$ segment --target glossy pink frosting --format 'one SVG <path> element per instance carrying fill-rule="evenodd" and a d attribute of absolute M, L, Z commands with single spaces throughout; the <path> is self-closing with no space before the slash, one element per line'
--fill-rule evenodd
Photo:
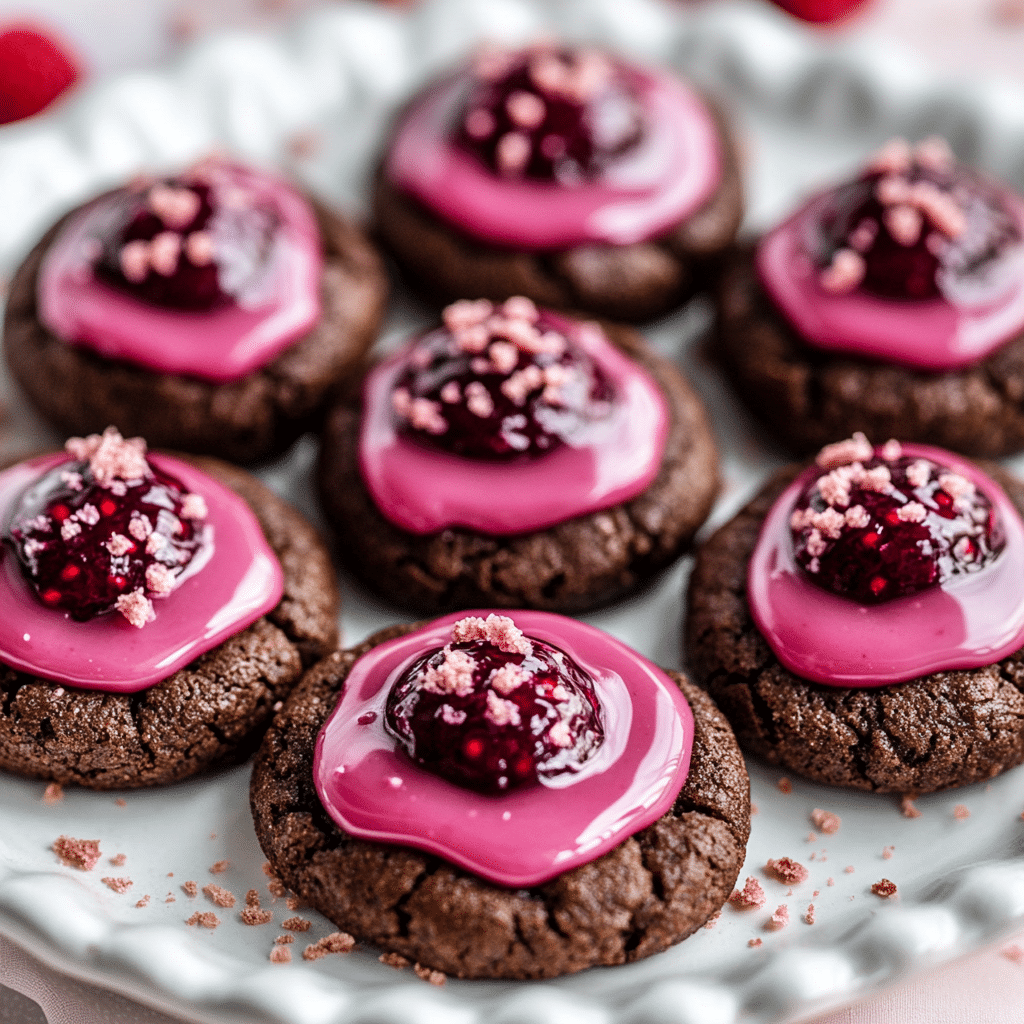
<path fill-rule="evenodd" d="M 438 215 L 471 236 L 497 245 L 527 250 L 552 249 L 587 243 L 631 244 L 662 235 L 691 215 L 713 194 L 720 180 L 722 160 L 717 128 L 701 97 L 670 74 L 629 67 L 630 77 L 637 83 L 638 99 L 646 117 L 643 141 L 616 161 L 596 180 L 572 185 L 510 179 L 493 174 L 479 159 L 456 144 L 453 130 L 473 79 L 466 70 L 430 89 L 410 107 L 397 132 L 384 168 L 391 181 Z"/>
<path fill-rule="evenodd" d="M 594 423 L 573 447 L 567 443 L 540 457 L 511 462 L 492 462 L 458 457 L 417 444 L 397 432 L 390 396 L 414 341 L 375 367 L 365 380 L 359 454 L 362 477 L 377 506 L 387 518 L 409 533 L 430 534 L 455 525 L 491 535 L 512 535 L 540 529 L 629 500 L 647 488 L 659 472 L 669 428 L 668 404 L 652 377 L 610 343 L 597 325 L 571 322 L 546 312 L 544 316 L 599 364 L 617 394 L 610 416 Z"/>
<path fill-rule="evenodd" d="M 591 626 L 550 613 L 523 611 L 508 613 L 526 634 L 561 648 L 595 678 L 604 716 L 605 742 L 578 772 L 498 796 L 486 796 L 452 784 L 413 764 L 383 727 L 384 708 L 391 686 L 417 658 L 450 642 L 452 623 L 469 615 L 486 616 L 486 610 L 451 614 L 417 631 L 375 647 L 354 664 L 338 704 L 318 737 L 313 772 L 319 798 L 334 821 L 349 834 L 368 840 L 412 846 L 440 856 L 502 887 L 534 886 L 602 855 L 667 812 L 686 780 L 694 732 L 692 712 L 678 688 L 664 672 L 621 643 Z"/>
<path fill-rule="evenodd" d="M 64 612 L 44 606 L 25 579 L 13 553 L 5 548 L 0 566 L 0 663 L 68 686 L 118 693 L 136 692 L 162 681 L 275 607 L 283 595 L 283 578 L 279 564 L 250 508 L 233 492 L 192 466 L 168 456 L 148 455 L 154 466 L 179 480 L 187 490 L 204 496 L 209 513 L 205 521 L 213 530 L 213 553 L 201 570 L 189 576 L 165 597 L 153 599 L 156 618 L 139 630 L 119 614 L 111 613 L 78 623 Z M 0 518 L 5 520 L 23 491 L 45 471 L 70 459 L 65 453 L 29 460 L 0 473 Z"/>
<path fill-rule="evenodd" d="M 756 253 L 756 268 L 765 291 L 803 340 L 817 348 L 935 371 L 957 369 L 980 361 L 1024 328 L 1024 248 L 1018 247 L 999 258 L 995 277 L 975 294 L 910 301 L 877 297 L 858 289 L 841 295 L 827 292 L 819 282 L 819 272 L 806 250 L 806 241 L 827 197 L 819 196 L 809 202 L 788 220 L 762 238 Z M 1003 196 L 1006 206 L 1024 232 L 1024 199 L 1007 190 Z"/>
<path fill-rule="evenodd" d="M 162 373 L 181 374 L 220 383 L 235 380 L 264 365 L 310 331 L 321 317 L 320 284 L 323 266 L 322 246 L 315 216 L 307 201 L 284 181 L 263 172 L 231 164 L 217 165 L 217 174 L 276 210 L 281 219 L 271 254 L 266 293 L 252 296 L 244 306 L 235 302 L 203 313 L 162 308 L 142 301 L 99 280 L 93 271 L 94 239 L 103 232 L 117 204 L 117 194 L 101 197 L 76 214 L 65 226 L 49 248 L 40 269 L 37 292 L 40 320 L 49 330 L 75 347 L 85 348 L 105 358 L 125 361 Z"/>
<path fill-rule="evenodd" d="M 943 450 L 921 445 L 903 444 L 904 455 L 925 457 L 966 477 L 989 498 L 1006 531 L 1006 547 L 991 564 L 976 572 L 954 576 L 941 586 L 869 607 L 823 590 L 795 562 L 789 520 L 802 489 L 823 470 L 816 466 L 805 471 L 784 491 L 767 516 L 748 567 L 747 598 L 755 623 L 782 664 L 801 678 L 836 687 L 876 687 L 905 681 L 939 671 L 983 667 L 1006 657 L 1024 644 L 1024 522 L 999 485 L 970 462 Z"/>

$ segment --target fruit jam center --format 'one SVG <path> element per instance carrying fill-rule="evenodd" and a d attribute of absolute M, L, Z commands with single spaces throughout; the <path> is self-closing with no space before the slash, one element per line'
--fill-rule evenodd
<path fill-rule="evenodd" d="M 496 623 L 512 624 L 510 619 L 491 615 L 487 620 L 467 619 L 457 624 L 452 636 L 477 637 L 454 642 L 421 659 L 398 680 L 387 699 L 386 726 L 416 763 L 459 786 L 490 794 L 501 793 L 579 769 L 603 742 L 604 732 L 592 679 L 561 650 L 518 633 L 520 641 L 513 645 L 485 638 L 485 629 Z M 464 623 L 475 623 L 479 628 L 458 633 Z"/>
<path fill-rule="evenodd" d="M 1020 232 L 996 189 L 958 166 L 941 140 L 931 139 L 912 149 L 900 143 L 892 144 L 878 155 L 863 177 L 835 190 L 815 226 L 810 248 L 821 268 L 821 281 L 826 290 L 843 293 L 858 287 L 881 297 L 909 300 L 931 299 L 952 290 L 961 279 L 979 277 L 1011 247 L 1020 242 Z"/>
<path fill-rule="evenodd" d="M 148 598 L 168 594 L 191 567 L 193 571 L 203 563 L 208 543 L 200 519 L 204 509 L 195 507 L 197 496 L 188 494 L 175 479 L 151 468 L 149 477 L 129 482 L 115 481 L 113 487 L 102 486 L 95 480 L 87 462 L 74 461 L 62 464 L 43 475 L 22 497 L 13 513 L 3 539 L 16 551 L 23 573 L 46 606 L 65 611 L 81 622 L 117 608 L 135 625 L 141 625 L 151 614 Z"/>
<path fill-rule="evenodd" d="M 464 109 L 458 141 L 499 175 L 571 183 L 593 178 L 612 160 L 635 146 L 642 136 L 642 113 L 624 72 L 599 53 L 586 50 L 567 50 L 544 46 L 518 53 L 490 49 L 477 56 L 474 84 Z"/>
<path fill-rule="evenodd" d="M 246 306 L 252 293 L 261 291 L 278 224 L 278 215 L 232 181 L 227 170 L 202 176 L 163 180 L 140 190 L 127 190 L 103 237 L 97 239 L 98 252 L 95 272 L 102 281 L 149 304 L 188 311 L 205 311 L 236 302 Z"/>
<path fill-rule="evenodd" d="M 512 298 L 497 308 L 487 301 L 457 303 L 444 310 L 445 328 L 430 333 L 417 342 L 392 394 L 392 403 L 402 431 L 411 438 L 462 457 L 495 460 L 542 455 L 575 436 L 585 425 L 608 417 L 613 394 L 611 384 L 590 357 L 572 343 L 525 298 Z"/>
<path fill-rule="evenodd" d="M 865 440 L 858 459 L 833 466 L 805 488 L 789 521 L 797 561 L 820 587 L 865 604 L 876 604 L 942 584 L 953 575 L 978 571 L 997 557 L 1005 545 L 1004 529 L 989 499 L 966 478 L 930 460 L 903 456 L 894 441 L 873 452 Z"/>

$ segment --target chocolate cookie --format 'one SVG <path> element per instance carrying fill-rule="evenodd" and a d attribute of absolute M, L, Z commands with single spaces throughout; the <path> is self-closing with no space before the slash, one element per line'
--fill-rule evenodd
<path fill-rule="evenodd" d="M 898 684 L 868 688 L 843 688 L 812 683 L 785 669 L 756 627 L 747 602 L 747 566 L 769 508 L 801 469 L 793 466 L 773 476 L 757 496 L 699 550 L 690 584 L 685 643 L 688 665 L 732 723 L 742 747 L 770 762 L 819 782 L 870 791 L 900 793 L 928 792 L 986 780 L 1024 761 L 1024 649 L 984 668 L 941 671 Z M 1024 510 L 1024 486 L 996 466 L 984 465 L 1018 510 Z"/>
<path fill-rule="evenodd" d="M 336 647 L 338 595 L 330 559 L 313 527 L 293 508 L 250 475 L 217 460 L 197 457 L 191 463 L 241 496 L 252 509 L 284 572 L 284 597 L 272 611 L 159 684 L 135 693 L 123 694 L 69 687 L 0 666 L 0 767 L 18 774 L 96 789 L 134 788 L 166 784 L 211 768 L 243 760 L 256 747 L 277 703 L 289 693 L 306 666 Z"/>
<path fill-rule="evenodd" d="M 455 527 L 428 534 L 408 533 L 383 515 L 363 482 L 358 457 L 360 410 L 354 403 L 342 403 L 329 414 L 325 427 L 318 478 L 325 513 L 335 529 L 339 557 L 364 585 L 388 601 L 424 614 L 469 607 L 521 607 L 570 612 L 609 602 L 631 591 L 673 561 L 683 551 L 708 514 L 718 490 L 717 451 L 701 401 L 673 365 L 653 353 L 634 330 L 606 324 L 606 337 L 651 375 L 668 403 L 669 427 L 662 464 L 652 483 L 639 495 L 619 505 L 573 518 L 544 529 L 500 537 Z"/>
<path fill-rule="evenodd" d="M 319 202 L 310 199 L 320 231 L 325 263 L 320 286 L 322 318 L 308 334 L 253 372 L 224 384 L 183 374 L 163 374 L 129 362 L 106 359 L 86 349 L 68 345 L 40 322 L 37 301 L 38 276 L 45 254 L 63 226 L 77 211 L 70 212 L 49 230 L 16 271 L 9 290 L 4 325 L 4 346 L 10 370 L 39 412 L 62 432 L 87 434 L 115 423 L 125 435 L 143 434 L 155 445 L 219 456 L 237 462 L 251 462 L 283 451 L 300 433 L 314 425 L 333 387 L 356 370 L 374 339 L 387 294 L 386 276 L 374 248 L 354 226 Z"/>
<path fill-rule="evenodd" d="M 256 831 L 264 852 L 284 882 L 343 929 L 368 942 L 454 976 L 480 978 L 541 978 L 641 959 L 680 941 L 701 925 L 724 903 L 741 868 L 749 825 L 749 796 L 746 772 L 728 726 L 706 695 L 680 675 L 672 674 L 691 705 L 696 725 L 689 776 L 670 812 L 605 855 L 534 888 L 505 890 L 439 858 L 409 848 L 365 842 L 343 833 L 323 809 L 313 784 L 313 758 L 318 732 L 332 710 L 353 663 L 364 652 L 415 627 L 395 627 L 378 633 L 354 650 L 335 653 L 309 671 L 270 728 L 256 762 L 250 793 Z"/>
<path fill-rule="evenodd" d="M 413 286 L 441 305 L 469 294 L 498 301 L 520 294 L 551 308 L 581 309 L 617 320 L 646 321 L 677 306 L 709 282 L 720 256 L 735 237 L 744 209 L 737 153 L 721 112 L 687 90 L 677 106 L 663 94 L 686 89 L 668 73 L 632 68 L 593 51 L 540 44 L 517 53 L 489 50 L 477 57 L 476 66 L 426 90 L 400 115 L 389 150 L 409 149 L 403 134 L 430 104 L 460 85 L 460 74 L 477 83 L 455 102 L 468 102 L 465 129 L 458 128 L 458 116 L 427 115 L 432 132 L 451 131 L 454 146 L 480 150 L 471 158 L 494 192 L 472 198 L 461 215 L 451 213 L 459 189 L 478 194 L 481 182 L 438 175 L 429 200 L 411 190 L 394 172 L 395 160 L 389 153 L 376 177 L 374 204 L 377 231 Z M 674 203 L 681 181 L 706 164 L 705 149 L 716 149 L 714 180 L 694 204 L 681 206 L 678 220 L 659 215 L 652 230 L 639 230 L 631 221 L 646 201 L 646 175 L 671 152 L 680 163 L 652 206 Z M 529 218 L 548 223 L 570 219 L 569 209 L 593 182 L 608 188 L 607 207 L 591 211 L 578 231 L 552 235 L 546 229 L 527 243 L 522 233 Z M 632 147 L 643 147 L 644 132 L 668 134 L 668 125 L 679 134 L 659 141 L 646 164 L 629 163 Z M 538 192 L 515 191 L 521 181 L 540 191 L 550 184 L 562 206 L 549 214 L 535 212 Z M 499 231 L 475 223 L 484 204 L 492 211 L 501 204 L 515 214 Z M 418 168 L 430 168 L 443 158 L 444 146 L 431 137 L 417 138 L 427 156 L 411 159 Z M 617 91 L 621 83 L 640 78 L 640 94 L 661 94 L 652 111 L 631 108 L 634 84 Z M 629 182 L 616 193 L 615 166 Z M 587 107 L 603 103 L 610 108 L 605 116 Z M 600 219 L 616 226 L 595 229 Z"/>
<path fill-rule="evenodd" d="M 743 248 L 734 255 L 719 282 L 716 355 L 745 403 L 774 435 L 796 452 L 811 452 L 832 440 L 859 430 L 873 437 L 897 436 L 980 456 L 999 456 L 1024 449 L 1024 333 L 1019 333 L 991 355 L 966 369 L 934 372 L 811 348 L 770 301 L 756 276 L 752 248 Z"/>

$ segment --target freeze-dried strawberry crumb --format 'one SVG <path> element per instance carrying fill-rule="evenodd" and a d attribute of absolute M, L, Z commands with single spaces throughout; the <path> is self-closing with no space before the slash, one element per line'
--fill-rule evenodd
<path fill-rule="evenodd" d="M 791 781 L 785 777 L 781 777 L 776 784 L 780 792 L 787 795 L 791 794 L 793 789 Z"/>
<path fill-rule="evenodd" d="M 721 911 L 719 910 L 714 913 L 704 924 L 704 928 L 710 930 L 714 928 L 718 921 L 721 915 Z"/>
<path fill-rule="evenodd" d="M 150 901 L 150 895 L 145 895 L 134 905 L 139 909 L 143 908 L 149 905 Z"/>
<path fill-rule="evenodd" d="M 286 896 L 287 890 L 283 883 L 278 879 L 272 877 L 267 884 L 268 891 L 276 898 L 280 898 Z"/>
<path fill-rule="evenodd" d="M 115 866 L 123 866 L 126 862 L 127 858 L 124 853 L 120 853 L 110 858 L 110 863 Z"/>
<path fill-rule="evenodd" d="M 440 987 L 445 985 L 447 978 L 443 972 L 426 967 L 418 963 L 414 964 L 414 972 L 419 978 L 433 985 Z"/>
<path fill-rule="evenodd" d="M 834 887 L 835 883 L 834 879 L 833 877 L 829 877 L 826 883 L 828 887 Z"/>
<path fill-rule="evenodd" d="M 765 870 L 769 875 L 784 884 L 792 885 L 804 882 L 809 876 L 809 870 L 801 864 L 788 857 L 782 857 L 777 859 L 768 859 Z"/>
<path fill-rule="evenodd" d="M 964 820 L 970 817 L 970 811 L 965 804 L 957 804 L 953 810 L 953 817 L 958 820 Z"/>
<path fill-rule="evenodd" d="M 841 825 L 841 818 L 837 815 L 831 812 L 818 808 L 816 808 L 811 811 L 810 818 L 811 822 L 820 832 L 830 835 L 836 833 L 839 829 Z"/>
<path fill-rule="evenodd" d="M 122 798 L 117 798 L 114 802 L 117 807 L 123 807 L 127 806 L 126 801 Z"/>
<path fill-rule="evenodd" d="M 809 904 L 806 912 L 804 916 L 804 920 L 806 924 L 811 925 L 815 924 L 815 907 L 813 903 Z"/>
<path fill-rule="evenodd" d="M 295 939 L 294 935 L 289 933 L 280 935 L 275 938 L 275 944 L 280 945 L 285 945 L 294 943 Z"/>
<path fill-rule="evenodd" d="M 269 960 L 273 963 L 281 964 L 290 963 L 292 959 L 291 950 L 286 946 L 275 945 L 271 950 L 269 956 Z"/>
<path fill-rule="evenodd" d="M 904 795 L 901 799 L 900 811 L 903 816 L 911 819 L 921 817 L 921 811 L 915 805 L 914 798 L 908 795 Z"/>
<path fill-rule="evenodd" d="M 203 893 L 216 905 L 223 908 L 232 908 L 236 903 L 236 898 L 233 893 L 215 884 L 208 884 L 203 887 Z"/>
<path fill-rule="evenodd" d="M 210 873 L 215 874 L 225 873 L 230 867 L 230 860 L 225 859 L 215 862 L 209 869 Z"/>
<path fill-rule="evenodd" d="M 47 785 L 43 793 L 42 802 L 47 805 L 52 805 L 61 801 L 64 795 L 62 786 L 58 783 L 53 782 Z"/>
<path fill-rule="evenodd" d="M 734 890 L 727 900 L 737 910 L 757 909 L 764 906 L 766 902 L 766 897 L 762 887 L 756 878 L 748 876 L 742 890 Z"/>
<path fill-rule="evenodd" d="M 781 930 L 789 924 L 789 913 L 787 905 L 783 904 L 778 907 L 765 924 L 765 930 L 774 932 Z"/>
<path fill-rule="evenodd" d="M 166 903 L 171 903 L 176 902 L 176 898 L 173 894 L 169 893 L 168 894 L 164 901 Z"/>
<path fill-rule="evenodd" d="M 262 863 L 261 868 L 262 872 L 269 878 L 276 878 L 276 874 L 272 866 L 269 861 Z"/>
<path fill-rule="evenodd" d="M 190 880 L 182 884 L 181 888 L 190 898 L 194 898 L 198 892 L 198 887 L 197 882 Z"/>
<path fill-rule="evenodd" d="M 1002 955 L 1007 959 L 1017 964 L 1024 965 L 1024 946 L 1014 943 L 1004 947 L 1001 951 Z"/>
<path fill-rule="evenodd" d="M 269 923 L 273 920 L 273 914 L 271 911 L 252 906 L 247 906 L 240 911 L 240 917 L 243 923 L 250 926 L 254 926 L 263 925 Z"/>
<path fill-rule="evenodd" d="M 258 890 L 254 889 L 250 889 L 246 892 L 245 903 L 247 907 L 260 908 L 260 896 Z"/>
<path fill-rule="evenodd" d="M 892 858 L 896 846 L 887 846 L 883 848 L 883 849 L 881 854 L 882 858 L 888 860 Z"/>
<path fill-rule="evenodd" d="M 763 946 L 763 941 L 760 937 L 756 937 L 748 940 L 747 947 L 756 948 Z"/>
<path fill-rule="evenodd" d="M 844 868 L 844 873 L 854 873 L 855 869 L 853 865 L 849 865 Z"/>
<path fill-rule="evenodd" d="M 303 952 L 303 958 L 307 960 L 317 960 L 327 955 L 336 953 L 341 954 L 350 952 L 355 947 L 355 938 L 346 932 L 333 932 L 322 938 L 315 943 L 307 946 Z M 403 966 L 408 964 L 407 959 Z M 385 962 L 382 955 L 381 960 Z"/>
<path fill-rule="evenodd" d="M 759 813 L 759 809 L 757 804 L 751 801 L 750 808 L 750 815 L 753 816 L 757 815 Z"/>
<path fill-rule="evenodd" d="M 202 912 L 196 911 L 185 923 L 190 926 L 199 926 L 210 929 L 216 928 L 220 923 L 219 919 L 213 912 Z"/>
<path fill-rule="evenodd" d="M 77 839 L 67 836 L 61 836 L 52 844 L 52 849 L 65 865 L 83 870 L 91 870 L 101 858 L 99 840 L 87 840 Z"/>
<path fill-rule="evenodd" d="M 121 894 L 125 893 L 133 884 L 133 880 L 122 877 L 104 877 L 100 880 L 116 893 Z"/>
<path fill-rule="evenodd" d="M 888 879 L 884 878 L 871 885 L 871 892 L 881 898 L 890 898 L 897 894 L 897 885 Z"/>
<path fill-rule="evenodd" d="M 301 932 L 305 932 L 309 930 L 312 922 L 297 916 L 282 921 L 282 927 L 290 931 Z"/>
<path fill-rule="evenodd" d="M 381 955 L 378 959 L 382 963 L 397 969 L 403 969 L 409 966 L 410 962 L 407 958 L 397 953 L 389 952 Z"/>
<path fill-rule="evenodd" d="M 287 897 L 286 902 L 287 909 L 294 911 L 302 908 L 306 905 L 302 899 L 296 895 L 292 894 Z"/>

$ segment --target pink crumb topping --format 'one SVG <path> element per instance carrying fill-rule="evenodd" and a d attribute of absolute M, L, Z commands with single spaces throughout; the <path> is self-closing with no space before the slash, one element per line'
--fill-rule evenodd
<path fill-rule="evenodd" d="M 805 882 L 809 876 L 809 870 L 801 864 L 788 857 L 782 857 L 777 859 L 768 859 L 765 870 L 770 876 L 783 883 L 789 885 Z"/>
<path fill-rule="evenodd" d="M 1014 963 L 1024 965 L 1024 946 L 1014 943 L 1003 948 L 1001 952 L 1004 957 Z"/>
<path fill-rule="evenodd" d="M 136 909 L 141 909 L 149 905 L 151 897 L 147 894 L 142 897 L 135 905 Z"/>
<path fill-rule="evenodd" d="M 208 507 L 205 499 L 202 495 L 195 493 L 186 493 L 182 499 L 182 508 L 181 513 L 184 518 L 191 520 L 201 520 L 207 518 L 208 514 Z"/>
<path fill-rule="evenodd" d="M 763 945 L 763 941 L 760 937 L 756 937 L 748 940 L 747 947 L 754 948 L 758 948 Z"/>
<path fill-rule="evenodd" d="M 122 877 L 104 877 L 100 880 L 116 893 L 122 894 L 128 891 L 134 883 L 131 879 Z"/>
<path fill-rule="evenodd" d="M 334 953 L 341 954 L 350 952 L 355 947 L 355 938 L 346 932 L 333 932 L 319 940 L 315 943 L 307 946 L 303 951 L 303 959 L 313 961 Z M 388 957 L 395 954 L 383 954 Z M 405 961 L 406 966 L 409 961 Z"/>
<path fill-rule="evenodd" d="M 142 479 L 151 474 L 145 455 L 147 450 L 145 441 L 140 437 L 124 439 L 116 427 L 109 426 L 102 435 L 95 434 L 84 437 L 72 437 L 66 441 L 65 448 L 74 458 L 88 462 L 93 477 L 101 486 L 108 487 L 116 480 L 131 481 Z"/>
<path fill-rule="evenodd" d="M 229 891 L 217 885 L 211 883 L 204 886 L 202 890 L 204 894 L 216 905 L 223 908 L 230 908 L 234 906 L 236 902 L 236 897 Z"/>
<path fill-rule="evenodd" d="M 142 588 L 137 588 L 130 593 L 120 595 L 115 602 L 115 607 L 131 625 L 141 629 L 149 622 L 155 620 L 155 614 L 151 600 L 146 596 Z"/>
<path fill-rule="evenodd" d="M 784 929 L 789 923 L 789 913 L 787 905 L 781 904 L 773 913 L 765 924 L 765 930 L 774 932 Z"/>
<path fill-rule="evenodd" d="M 405 957 L 400 954 L 393 952 L 389 952 L 383 954 L 378 958 L 379 962 L 400 970 L 410 966 L 410 961 Z"/>
<path fill-rule="evenodd" d="M 273 920 L 273 913 L 257 906 L 247 906 L 240 911 L 240 918 L 244 924 L 251 926 L 257 926 L 269 923 Z"/>
<path fill-rule="evenodd" d="M 123 866 L 126 862 L 127 858 L 124 853 L 120 853 L 110 858 L 110 863 L 115 866 Z"/>
<path fill-rule="evenodd" d="M 492 644 L 505 653 L 517 653 L 529 656 L 532 652 L 532 645 L 509 616 L 501 616 L 491 613 L 486 619 L 470 616 L 455 623 L 452 629 L 452 638 L 454 642 L 486 641 Z"/>
<path fill-rule="evenodd" d="M 47 785 L 43 793 L 42 802 L 47 805 L 52 805 L 60 802 L 64 796 L 63 788 L 60 784 L 55 782 Z"/>
<path fill-rule="evenodd" d="M 914 802 L 914 798 L 908 795 L 904 795 L 901 799 L 901 803 L 900 807 L 901 813 L 904 817 L 913 819 L 921 816 L 921 812 L 916 806 Z"/>
<path fill-rule="evenodd" d="M 169 228 L 180 230 L 192 223 L 200 209 L 201 201 L 197 193 L 189 187 L 175 186 L 161 182 L 151 188 L 147 197 L 147 204 L 152 212 Z"/>
<path fill-rule="evenodd" d="M 813 825 L 821 832 L 830 835 L 836 833 L 839 829 L 841 825 L 841 818 L 837 815 L 833 813 L 819 808 L 816 808 L 811 811 L 810 819 Z"/>
<path fill-rule="evenodd" d="M 883 848 L 881 855 L 883 859 L 887 860 L 892 858 L 896 846 L 891 846 L 891 845 Z"/>
<path fill-rule="evenodd" d="M 210 873 L 215 874 L 225 873 L 230 867 L 231 862 L 227 859 L 216 861 L 209 869 Z"/>
<path fill-rule="evenodd" d="M 290 931 L 301 932 L 305 932 L 309 930 L 312 922 L 297 916 L 282 921 L 282 927 Z"/>
<path fill-rule="evenodd" d="M 197 911 L 187 919 L 185 923 L 190 926 L 198 926 L 210 929 L 216 928 L 220 923 L 219 919 L 213 912 L 201 912 Z"/>
<path fill-rule="evenodd" d="M 793 789 L 791 781 L 785 777 L 781 777 L 776 784 L 780 792 L 787 795 L 792 793 Z"/>
<path fill-rule="evenodd" d="M 292 934 L 283 934 L 276 937 L 274 941 L 276 945 L 286 945 L 294 943 L 296 937 Z"/>
<path fill-rule="evenodd" d="M 65 865 L 87 871 L 92 869 L 101 858 L 99 840 L 87 840 L 77 839 L 67 836 L 61 836 L 52 844 L 52 849 Z"/>
<path fill-rule="evenodd" d="M 881 898 L 891 898 L 897 894 L 897 888 L 896 884 L 885 878 L 882 879 L 872 884 L 871 888 L 871 892 Z"/>
<path fill-rule="evenodd" d="M 429 692 L 441 694 L 454 694 L 458 696 L 465 696 L 473 692 L 473 673 L 477 663 L 467 652 L 454 650 L 449 645 L 445 650 L 445 660 L 438 666 L 428 666 L 424 676 L 423 688 Z"/>
<path fill-rule="evenodd" d="M 953 810 L 953 817 L 958 820 L 964 820 L 970 817 L 970 811 L 965 804 L 957 804 Z"/>
<path fill-rule="evenodd" d="M 195 897 L 198 892 L 198 886 L 196 882 L 190 880 L 183 883 L 181 887 L 184 892 L 191 898 Z"/>
<path fill-rule="evenodd" d="M 281 964 L 291 963 L 292 959 L 291 951 L 286 946 L 274 945 L 269 954 L 269 959 L 272 963 Z"/>
<path fill-rule="evenodd" d="M 808 905 L 807 910 L 804 916 L 804 920 L 806 924 L 811 925 L 815 924 L 815 907 L 813 903 Z"/>
<path fill-rule="evenodd" d="M 862 462 L 870 460 L 873 455 L 873 447 L 862 432 L 855 432 L 851 438 L 823 447 L 816 457 L 816 462 L 818 466 L 829 470 L 848 465 L 854 462 Z"/>
<path fill-rule="evenodd" d="M 734 890 L 728 898 L 728 902 L 736 909 L 741 910 L 757 909 L 764 906 L 766 902 L 766 896 L 762 887 L 756 878 L 748 876 L 742 890 Z"/>
<path fill-rule="evenodd" d="M 418 963 L 414 964 L 414 973 L 421 979 L 435 986 L 440 987 L 445 985 L 447 977 L 443 972 L 426 967 Z"/>

